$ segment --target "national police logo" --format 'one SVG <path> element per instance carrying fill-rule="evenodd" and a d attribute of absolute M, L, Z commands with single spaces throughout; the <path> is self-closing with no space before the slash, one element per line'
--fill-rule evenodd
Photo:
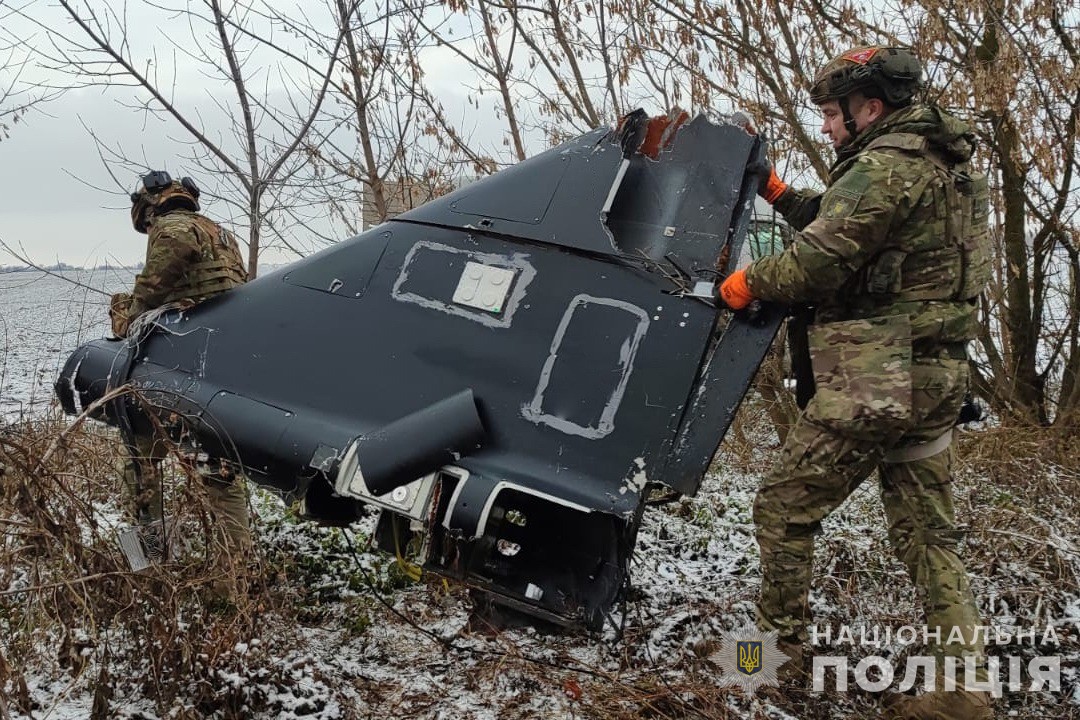
<path fill-rule="evenodd" d="M 720 686 L 739 686 L 748 692 L 754 692 L 758 687 L 778 685 L 777 670 L 790 658 L 777 648 L 777 636 L 775 632 L 762 632 L 755 629 L 745 629 L 723 633 L 720 649 L 710 657 L 725 672 L 720 679 Z"/>
<path fill-rule="evenodd" d="M 761 655 L 762 651 L 762 641 L 737 641 L 737 652 L 738 656 L 737 667 L 738 671 L 744 675 L 751 676 L 761 671 L 762 667 Z"/>

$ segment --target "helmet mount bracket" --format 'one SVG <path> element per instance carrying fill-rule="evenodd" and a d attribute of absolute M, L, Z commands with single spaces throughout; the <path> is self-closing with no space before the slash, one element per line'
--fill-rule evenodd
<path fill-rule="evenodd" d="M 133 225 L 137 232 L 146 233 L 152 216 L 164 214 L 178 209 L 182 209 L 199 212 L 200 189 L 192 178 L 185 176 L 176 181 L 165 170 L 153 170 L 140 177 L 141 187 L 131 194 L 132 209 L 131 213 Z"/>

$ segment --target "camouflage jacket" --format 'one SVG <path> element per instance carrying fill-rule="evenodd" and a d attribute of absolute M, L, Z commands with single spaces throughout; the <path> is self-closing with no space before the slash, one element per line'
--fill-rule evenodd
<path fill-rule="evenodd" d="M 129 323 L 144 312 L 172 302 L 187 300 L 198 302 L 246 282 L 246 274 L 238 243 L 232 234 L 204 216 L 194 212 L 179 210 L 151 218 L 148 230 L 147 254 L 144 269 L 136 276 L 133 292 L 114 295 L 110 307 L 113 329 L 116 336 L 125 337 Z"/>
<path fill-rule="evenodd" d="M 913 344 L 927 351 L 973 339 L 977 328 L 975 296 L 981 291 L 989 271 L 989 241 L 986 229 L 985 177 L 973 192 L 966 167 L 975 143 L 966 125 L 935 108 L 917 105 L 895 112 L 863 132 L 838 154 L 824 193 L 788 189 L 774 205 L 797 232 L 791 245 L 781 254 L 759 259 L 748 268 L 747 279 L 752 295 L 765 300 L 814 305 L 819 323 L 906 315 Z M 958 202 L 955 187 L 960 187 L 966 199 Z"/>

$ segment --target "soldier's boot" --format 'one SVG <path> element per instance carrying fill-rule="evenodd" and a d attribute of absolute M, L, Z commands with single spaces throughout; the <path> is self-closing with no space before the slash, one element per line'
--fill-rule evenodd
<path fill-rule="evenodd" d="M 778 686 L 763 687 L 759 692 L 765 699 L 782 708 L 788 707 L 791 702 L 809 690 L 811 675 L 807 670 L 804 644 L 796 639 L 778 638 L 776 647 L 789 658 L 777 670 Z"/>
<path fill-rule="evenodd" d="M 883 716 L 883 720 L 992 720 L 993 715 L 989 693 L 973 691 L 959 688 L 952 691 L 936 691 L 928 692 L 918 697 L 900 694 L 894 694 L 886 699 L 887 709 Z"/>
<path fill-rule="evenodd" d="M 804 650 L 804 644 L 796 639 L 781 638 L 777 640 L 777 648 L 790 659 L 781 665 L 777 672 L 779 682 L 782 687 L 792 687 L 803 688 L 809 686 L 810 674 L 807 669 L 807 661 Z"/>
<path fill-rule="evenodd" d="M 163 474 L 160 464 L 152 456 L 152 441 L 139 437 L 134 458 L 130 448 L 124 445 L 122 474 L 124 481 L 124 493 L 132 508 L 135 524 L 120 529 L 117 536 L 121 548 L 132 570 L 139 571 L 171 559 L 163 514 Z"/>

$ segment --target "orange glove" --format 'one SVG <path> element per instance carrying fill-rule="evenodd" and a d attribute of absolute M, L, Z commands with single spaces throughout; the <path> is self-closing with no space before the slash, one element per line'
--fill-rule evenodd
<path fill-rule="evenodd" d="M 770 175 L 765 184 L 759 187 L 759 194 L 771 205 L 786 191 L 788 187 L 786 183 L 780 179 L 775 170 L 775 167 L 770 167 Z"/>
<path fill-rule="evenodd" d="M 727 306 L 733 310 L 741 310 L 747 307 L 755 299 L 748 286 L 745 268 L 736 271 L 724 280 L 720 288 L 720 295 Z"/>
<path fill-rule="evenodd" d="M 783 182 L 775 172 L 775 167 L 770 164 L 770 174 L 766 182 L 759 186 L 758 192 L 771 206 L 787 189 L 787 184 Z M 750 135 L 758 135 L 757 131 L 748 115 L 740 111 L 736 111 L 731 117 L 732 122 L 740 126 Z"/>

